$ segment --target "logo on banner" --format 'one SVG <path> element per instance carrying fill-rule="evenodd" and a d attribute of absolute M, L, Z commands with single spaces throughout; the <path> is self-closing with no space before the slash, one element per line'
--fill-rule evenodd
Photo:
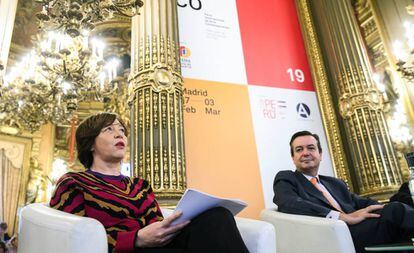
<path fill-rule="evenodd" d="M 183 58 L 189 58 L 191 55 L 191 51 L 188 47 L 184 46 L 180 46 L 180 56 Z"/>
<path fill-rule="evenodd" d="M 268 98 L 265 98 L 261 99 L 262 108 L 261 109 L 263 117 L 267 119 L 271 119 L 282 118 L 285 114 L 286 105 L 286 101 L 284 101 L 273 99 Z"/>
<path fill-rule="evenodd" d="M 190 55 L 191 57 L 191 52 L 190 48 L 183 45 L 181 46 L 180 47 L 180 56 L 181 66 L 182 68 L 191 69 L 191 62 Z"/>
<path fill-rule="evenodd" d="M 309 106 L 304 103 L 298 103 L 296 107 L 296 110 L 299 116 L 306 119 L 310 117 L 311 113 Z"/>

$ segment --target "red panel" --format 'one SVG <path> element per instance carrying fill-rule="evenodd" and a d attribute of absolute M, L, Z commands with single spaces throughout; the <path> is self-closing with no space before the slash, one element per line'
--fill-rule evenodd
<path fill-rule="evenodd" d="M 251 85 L 256 85 L 312 91 L 314 90 L 299 23 L 297 16 L 294 0 L 263 0 L 259 1 L 237 0 L 238 15 L 244 54 L 248 83 Z M 304 81 L 301 82 L 301 73 L 303 73 Z"/>

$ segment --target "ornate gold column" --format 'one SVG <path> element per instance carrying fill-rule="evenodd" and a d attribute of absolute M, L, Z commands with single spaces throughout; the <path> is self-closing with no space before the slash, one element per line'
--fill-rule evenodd
<path fill-rule="evenodd" d="M 129 81 L 129 102 L 131 113 L 131 163 L 134 175 L 149 180 L 158 198 L 163 200 L 178 199 L 186 189 L 186 176 L 183 129 L 183 103 L 182 90 L 183 80 L 181 76 L 181 70 L 179 52 L 179 44 L 177 10 L 177 0 L 146 0 L 140 14 L 132 18 L 131 65 L 131 71 Z"/>
<path fill-rule="evenodd" d="M 394 1 L 354 0 L 353 5 L 356 15 L 369 56 L 370 60 L 384 87 L 383 93 L 385 98 L 386 116 L 387 125 L 395 129 L 399 127 L 393 126 L 396 120 L 396 115 L 406 118 L 407 122 L 398 124 L 401 127 L 411 127 L 414 123 L 414 105 L 409 97 L 414 98 L 414 93 L 410 91 L 410 85 L 398 74 L 397 67 L 397 60 L 392 51 L 392 35 L 399 32 L 393 30 L 393 34 L 388 33 L 388 29 L 396 25 L 400 25 L 400 32 L 404 29 L 401 21 L 406 19 L 397 11 L 400 10 L 408 16 L 408 3 L 403 1 Z M 404 154 L 411 151 L 414 147 L 410 139 L 392 138 L 401 171 L 404 179 L 408 179 L 409 175 L 409 169 Z M 399 112 L 398 105 L 403 105 L 405 112 Z M 394 14 L 388 16 L 389 12 Z"/>
<path fill-rule="evenodd" d="M 13 29 L 17 5 L 18 0 L 0 0 L 0 75 L 3 67 L 4 69 L 7 65 L 8 56 L 10 47 Z"/>
<path fill-rule="evenodd" d="M 384 118 L 383 105 L 383 98 L 373 81 L 369 62 L 353 11 L 349 0 L 339 0 L 335 1 L 327 0 L 312 1 L 308 0 L 297 0 L 299 12 L 310 14 L 312 20 L 307 25 L 301 17 L 301 22 L 305 33 L 315 33 L 319 41 L 322 56 L 309 58 L 313 61 L 322 57 L 322 61 L 327 69 L 327 75 L 333 101 L 335 105 L 335 113 L 342 118 L 340 125 L 343 130 L 343 139 L 347 146 L 352 162 L 348 168 L 353 182 L 354 190 L 361 194 L 381 198 L 394 190 L 402 183 L 402 177 Z M 308 53 L 312 47 L 311 42 L 306 40 Z M 332 134 L 327 128 L 328 135 Z"/>

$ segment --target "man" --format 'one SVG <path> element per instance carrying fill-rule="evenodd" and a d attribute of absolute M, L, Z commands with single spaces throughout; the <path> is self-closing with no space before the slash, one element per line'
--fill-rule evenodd
<path fill-rule="evenodd" d="M 302 131 L 294 134 L 290 142 L 291 156 L 297 171 L 280 171 L 276 176 L 274 182 L 274 202 L 278 207 L 279 211 L 287 213 L 323 217 L 342 220 L 348 225 L 357 252 L 364 252 L 364 247 L 374 245 L 408 240 L 414 236 L 414 209 L 404 204 L 395 202 L 384 206 L 373 200 L 361 197 L 350 192 L 344 182 L 332 177 L 318 175 L 319 166 L 322 155 L 322 150 L 318 136 L 307 131 Z"/>
<path fill-rule="evenodd" d="M 7 229 L 8 227 L 6 222 L 0 222 L 0 241 L 4 242 L 5 244 L 10 238 L 10 237 L 7 232 Z"/>

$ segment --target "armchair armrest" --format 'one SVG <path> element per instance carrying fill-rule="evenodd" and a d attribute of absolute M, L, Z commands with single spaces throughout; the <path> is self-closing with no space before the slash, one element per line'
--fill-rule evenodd
<path fill-rule="evenodd" d="M 276 243 L 275 230 L 273 226 L 267 222 L 256 220 L 244 218 L 235 217 L 236 223 L 244 242 L 251 253 L 272 253 L 276 252 Z M 166 217 L 172 214 L 173 210 L 171 209 L 161 208 L 163 215 Z"/>
<path fill-rule="evenodd" d="M 84 252 L 93 253 L 104 253 L 108 251 L 106 232 L 102 224 L 98 221 L 92 218 L 82 217 L 67 213 L 51 208 L 44 204 L 40 203 L 34 203 L 23 208 L 20 214 L 19 229 L 18 253 L 31 253 L 35 252 L 50 253 L 80 253 Z"/>
<path fill-rule="evenodd" d="M 274 227 L 270 224 L 266 222 L 257 220 L 236 217 L 235 219 L 239 230 L 244 241 L 250 253 L 276 253 L 276 235 Z"/>
<path fill-rule="evenodd" d="M 261 219 L 274 225 L 277 235 L 277 251 L 284 253 L 284 252 L 295 253 L 304 252 L 304 250 L 309 253 L 329 253 L 333 252 L 346 253 L 355 253 L 355 249 L 353 243 L 351 235 L 347 226 L 344 221 L 324 218 L 301 215 L 297 215 L 282 213 L 275 210 L 277 209 L 266 209 L 261 212 Z"/>

